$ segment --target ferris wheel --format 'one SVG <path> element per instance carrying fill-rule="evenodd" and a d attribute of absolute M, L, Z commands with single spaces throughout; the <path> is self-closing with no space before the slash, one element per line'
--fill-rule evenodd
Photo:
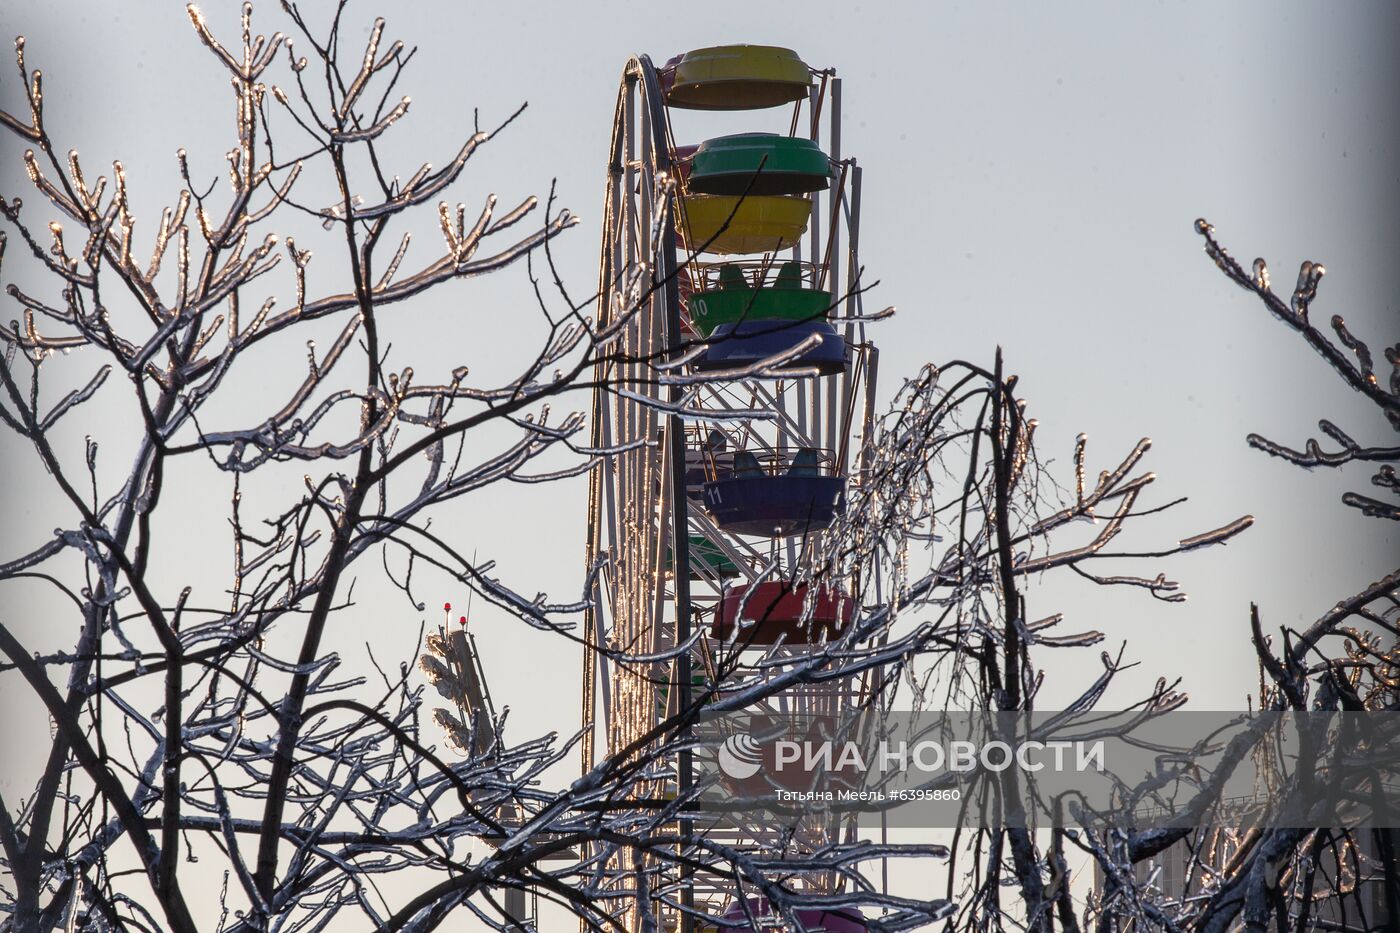
<path fill-rule="evenodd" d="M 787 48 L 739 45 L 692 50 L 657 68 L 646 55 L 628 60 L 619 87 L 608 162 L 596 328 L 604 343 L 592 413 L 592 445 L 613 451 L 590 481 L 586 561 L 596 574 L 588 640 L 634 656 L 661 656 L 695 637 L 694 648 L 656 664 L 610 664 L 595 651 L 584 652 L 583 695 L 585 768 L 594 762 L 594 731 L 609 753 L 628 747 L 700 689 L 722 694 L 728 682 L 772 672 L 844 630 L 853 617 L 856 581 L 804 575 L 859 477 L 859 454 L 871 429 L 878 351 L 865 337 L 859 283 L 860 167 L 841 155 L 841 83 L 832 70 L 814 70 Z M 836 715 L 860 702 L 861 684 L 829 682 L 784 690 L 769 702 L 772 713 L 811 718 Z M 772 112 L 774 131 L 693 138 L 691 110 Z M 763 826 L 718 820 L 705 830 L 735 845 L 763 846 Z M 687 895 L 721 913 L 733 892 L 697 880 Z M 690 787 L 692 762 L 682 753 L 663 795 Z M 849 828 L 832 821 L 812 827 L 807 844 L 816 847 Z M 852 919 L 832 917 L 818 927 L 831 930 L 865 929 Z"/>

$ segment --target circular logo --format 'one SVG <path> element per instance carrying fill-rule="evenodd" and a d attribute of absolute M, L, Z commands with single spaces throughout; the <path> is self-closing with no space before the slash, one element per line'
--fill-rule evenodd
<path fill-rule="evenodd" d="M 722 772 L 732 778 L 742 780 L 753 776 L 761 769 L 761 746 L 749 733 L 740 733 L 729 736 L 720 747 L 718 755 L 718 763 Z"/>

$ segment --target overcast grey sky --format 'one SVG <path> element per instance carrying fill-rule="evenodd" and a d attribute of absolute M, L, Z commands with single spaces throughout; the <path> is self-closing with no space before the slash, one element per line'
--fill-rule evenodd
<path fill-rule="evenodd" d="M 1304 258 L 1328 264 L 1317 313 L 1342 313 L 1375 347 L 1393 334 L 1399 230 L 1395 109 L 1387 80 L 1396 22 L 1381 4 L 1056 4 L 755 5 L 503 4 L 411 3 L 388 9 L 366 2 L 351 4 L 348 22 L 367 24 L 378 13 L 420 53 L 402 85 L 415 104 L 396 140 L 405 171 L 454 151 L 477 106 L 488 126 L 528 100 L 524 118 L 476 158 L 453 196 L 472 205 L 491 190 L 509 203 L 558 179 L 559 200 L 584 218 L 556 249 L 576 294 L 592 289 L 607 136 L 620 68 L 627 54 L 644 50 L 660 61 L 687 48 L 729 41 L 784 44 L 844 77 L 844 150 L 864 165 L 863 263 L 881 285 L 871 300 L 899 308 L 896 319 L 877 328 L 885 392 L 925 360 L 987 360 L 998 343 L 1022 380 L 1046 453 L 1068 454 L 1075 433 L 1086 430 L 1099 466 L 1146 434 L 1163 494 L 1192 496 L 1188 507 L 1158 523 L 1162 538 L 1251 512 L 1259 525 L 1230 548 L 1173 562 L 1193 601 L 1173 608 L 1090 595 L 1075 612 L 1111 616 L 1126 637 L 1170 625 L 1174 644 L 1213 646 L 1190 664 L 1198 693 L 1244 657 L 1243 612 L 1252 598 L 1278 623 L 1305 619 L 1374 576 L 1387 556 L 1360 548 L 1368 524 L 1339 506 L 1336 476 L 1298 471 L 1244 447 L 1248 430 L 1300 444 L 1324 415 L 1365 437 L 1384 438 L 1385 423 L 1343 388 L 1301 342 L 1212 268 L 1190 224 L 1205 215 L 1239 256 L 1265 255 L 1284 288 Z M 183 145 L 212 180 L 228 147 L 229 96 L 221 72 L 195 39 L 179 2 L 60 3 L 8 8 L 7 32 L 27 34 L 30 65 L 45 69 L 49 119 L 61 148 L 77 147 L 93 167 L 122 158 L 151 220 L 174 182 L 173 150 Z M 541 540 L 510 540 L 522 526 L 498 520 L 519 503 L 480 502 L 463 510 L 463 537 L 494 551 L 525 587 L 570 588 L 582 558 L 583 485 L 528 489 L 530 513 L 557 529 Z M 450 352 L 479 368 L 512 347 L 513 329 L 532 318 L 522 268 L 436 292 Z M 26 194 L 15 140 L 6 140 L 3 191 Z M 216 28 L 234 38 L 237 5 L 217 2 L 204 10 Z M 14 107 L 19 89 L 5 66 L 3 100 Z"/>
<path fill-rule="evenodd" d="M 1307 621 L 1395 565 L 1396 533 L 1339 505 L 1343 489 L 1366 489 L 1369 473 L 1306 473 L 1245 447 L 1249 430 L 1298 446 L 1325 416 L 1360 437 L 1393 444 L 1389 427 L 1252 297 L 1228 283 L 1202 253 L 1191 222 L 1205 215 L 1242 261 L 1263 254 L 1286 291 L 1304 258 L 1328 265 L 1314 318 L 1340 312 L 1375 351 L 1397 335 L 1400 175 L 1392 62 L 1400 21 L 1390 5 L 1301 3 L 852 4 L 412 3 L 391 5 L 352 2 L 347 38 L 382 13 L 387 33 L 420 49 L 401 86 L 415 101 L 391 151 L 406 176 L 424 159 L 443 163 L 469 131 L 474 106 L 489 126 L 528 100 L 523 119 L 474 159 L 452 198 L 473 205 L 493 190 L 508 204 L 557 182 L 560 201 L 584 218 L 555 248 L 575 295 L 593 289 L 608 134 L 620 71 L 628 53 L 648 52 L 659 62 L 684 49 L 735 41 L 784 45 L 844 78 L 844 152 L 864 166 L 862 262 L 881 284 L 870 301 L 897 306 L 899 315 L 871 332 L 882 349 L 882 395 L 927 359 L 987 362 L 1000 344 L 1039 423 L 1041 450 L 1067 466 L 1076 433 L 1089 433 L 1092 470 L 1114 465 L 1141 435 L 1155 440 L 1146 466 L 1160 474 L 1158 501 L 1187 494 L 1189 504 L 1143 525 L 1142 545 L 1163 544 L 1251 512 L 1258 524 L 1229 548 L 1190 555 L 1161 566 L 1192 595 L 1184 606 L 1079 588 L 1032 595 L 1031 614 L 1060 610 L 1128 645 L 1150 674 L 1182 675 L 1199 708 L 1239 707 L 1254 681 L 1246 611 L 1254 599 L 1271 625 Z M 146 234 L 177 182 L 173 152 L 184 145 L 205 178 L 222 173 L 231 102 L 223 72 L 196 40 L 179 1 L 10 3 L 0 15 L 6 34 L 26 34 L 29 63 L 45 70 L 48 118 L 60 149 L 79 148 L 93 169 L 119 157 L 127 167 Z M 524 592 L 575 593 L 582 573 L 585 484 L 530 486 L 459 505 L 440 521 L 463 551 L 498 558 L 503 576 Z M 425 340 L 400 352 L 421 371 L 467 362 L 484 375 L 520 345 L 519 328 L 534 315 L 523 267 L 445 288 L 425 300 Z M 513 673 L 495 688 L 524 727 L 563 728 L 576 721 L 577 656 L 555 642 L 483 612 L 479 634 L 489 667 Z M 7 461 L 5 556 L 56 524 L 42 475 Z M 0 191 L 39 206 L 22 173 L 18 141 L 4 139 Z M 366 639 L 389 620 L 417 630 L 401 604 L 369 601 L 353 617 Z M 238 5 L 211 1 L 204 9 L 216 31 L 234 41 Z M 0 103 L 13 110 L 21 101 L 11 62 L 0 69 Z"/>

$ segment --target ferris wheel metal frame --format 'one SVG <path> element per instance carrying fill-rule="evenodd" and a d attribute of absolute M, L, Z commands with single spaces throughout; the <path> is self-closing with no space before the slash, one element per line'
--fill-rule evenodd
<path fill-rule="evenodd" d="M 597 365 L 592 421 L 592 447 L 613 451 L 590 476 L 586 563 L 595 581 L 587 614 L 583 671 L 584 768 L 592 767 L 599 735 L 610 753 L 629 746 L 670 712 L 690 707 L 695 679 L 722 690 L 723 671 L 756 669 L 744 661 L 749 644 L 719 642 L 699 633 L 696 650 L 675 653 L 671 664 L 611 663 L 599 648 L 639 657 L 659 655 L 688 642 L 726 593 L 726 581 L 708 557 L 693 560 L 692 539 L 713 547 L 744 585 L 797 568 L 815 552 L 816 540 L 783 535 L 756 541 L 724 531 L 692 498 L 695 443 L 708 423 L 736 423 L 743 443 L 778 456 L 801 447 L 821 448 L 848 484 L 860 481 L 856 453 L 871 430 L 879 351 L 865 339 L 859 283 L 860 167 L 840 155 L 841 85 L 833 70 L 815 71 L 808 99 L 794 103 L 788 135 L 795 136 L 805 112 L 809 138 L 817 140 L 825 129 L 837 181 L 819 198 L 803 242 L 783 252 L 834 298 L 831 312 L 842 321 L 848 363 L 834 374 L 709 379 L 694 385 L 673 376 L 704 342 L 687 329 L 682 285 L 703 282 L 709 261 L 689 231 L 667 96 L 659 71 L 645 54 L 629 58 L 620 84 L 610 141 L 595 329 L 606 344 Z M 777 711 L 830 714 L 859 700 L 860 684 L 838 684 L 816 689 L 792 690 L 777 697 Z M 683 794 L 691 790 L 693 763 L 689 750 L 677 753 L 673 792 Z M 705 830 L 760 843 L 761 829 L 717 822 Z M 780 644 L 762 653 L 768 666 L 804 649 Z M 683 890 L 683 901 L 724 894 L 697 883 Z M 772 416 L 761 422 L 749 416 L 760 408 Z M 772 252 L 762 258 L 764 273 L 776 260 Z"/>

